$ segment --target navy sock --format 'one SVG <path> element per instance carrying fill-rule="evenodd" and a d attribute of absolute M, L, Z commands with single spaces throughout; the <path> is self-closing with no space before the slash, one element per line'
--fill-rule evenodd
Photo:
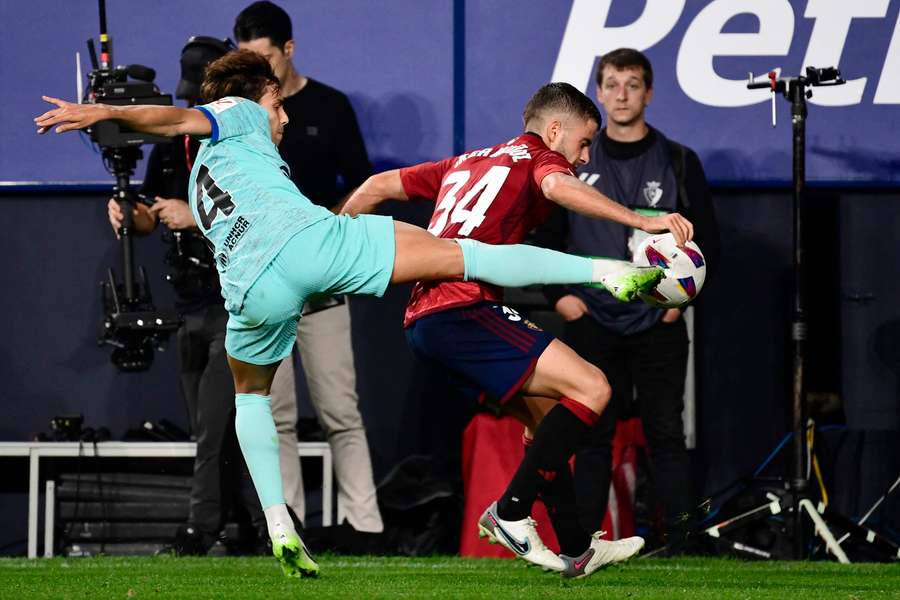
<path fill-rule="evenodd" d="M 562 468 L 568 469 L 567 462 L 592 425 L 591 421 L 596 422 L 596 415 L 582 405 L 564 397 L 544 418 L 536 430 L 533 445 L 522 460 L 507 489 L 498 502 L 498 515 L 501 519 L 513 521 L 520 520 L 530 515 L 533 504 L 538 495 L 557 477 Z"/>
<path fill-rule="evenodd" d="M 575 496 L 573 476 L 568 464 L 557 471 L 557 475 L 540 494 L 540 498 L 546 506 L 550 520 L 560 545 L 561 554 L 573 557 L 579 556 L 586 551 L 590 544 L 590 535 L 583 530 L 579 523 Z"/>
<path fill-rule="evenodd" d="M 573 478 L 570 468 L 561 468 L 556 476 L 539 495 L 540 500 L 544 503 L 559 544 L 561 554 L 572 557 L 580 556 L 590 546 L 590 536 L 579 525 Z M 523 435 L 523 443 L 527 455 L 534 441 Z"/>

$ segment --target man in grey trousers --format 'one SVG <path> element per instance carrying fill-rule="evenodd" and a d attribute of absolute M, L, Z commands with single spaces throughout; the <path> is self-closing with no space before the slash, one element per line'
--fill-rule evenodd
<path fill-rule="evenodd" d="M 292 60 L 295 48 L 290 17 L 282 8 L 263 0 L 249 5 L 235 19 L 234 34 L 240 48 L 253 50 L 267 57 L 280 81 L 284 108 L 290 120 L 279 148 L 281 155 L 290 168 L 292 179 L 303 194 L 316 203 L 337 211 L 343 198 L 371 174 L 371 167 L 353 109 L 344 93 L 297 72 Z M 306 307 L 298 326 L 298 344 L 312 403 L 332 449 L 338 489 L 338 524 L 344 519 L 358 532 L 381 533 L 383 525 L 378 507 L 365 428 L 359 410 L 351 337 L 350 313 L 345 298 L 334 298 Z M 297 404 L 292 360 L 285 360 L 277 371 L 271 390 L 272 408 L 280 443 L 280 460 L 286 501 L 302 521 L 305 517 L 304 491 L 296 445 Z"/>
<path fill-rule="evenodd" d="M 337 305 L 304 314 L 298 325 L 297 345 L 305 374 L 311 402 L 332 450 L 338 490 L 338 524 L 345 519 L 357 532 L 378 533 L 384 529 L 378 506 L 364 424 L 358 408 L 354 362 L 351 343 L 350 312 L 347 302 Z M 293 362 L 290 358 L 283 361 L 276 373 L 271 390 L 273 415 L 279 435 L 281 469 L 286 501 L 302 521 L 305 515 L 304 491 L 296 448 L 297 405 Z"/>

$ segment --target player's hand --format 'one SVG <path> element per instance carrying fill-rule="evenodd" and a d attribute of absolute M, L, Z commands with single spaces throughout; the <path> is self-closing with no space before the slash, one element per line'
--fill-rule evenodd
<path fill-rule="evenodd" d="M 192 213 L 186 201 L 179 199 L 168 199 L 156 197 L 156 202 L 150 207 L 149 212 L 156 217 L 164 224 L 172 230 L 182 230 L 196 227 L 196 222 Z"/>
<path fill-rule="evenodd" d="M 38 127 L 37 134 L 44 134 L 56 125 L 55 133 L 61 133 L 72 130 L 83 129 L 101 120 L 109 118 L 109 107 L 101 104 L 80 104 L 72 103 L 48 96 L 42 96 L 43 100 L 57 107 L 50 110 L 35 118 L 34 122 Z"/>
<path fill-rule="evenodd" d="M 670 308 L 665 311 L 661 319 L 661 323 L 669 324 L 673 323 L 679 319 L 682 313 L 681 309 L 677 308 Z"/>
<path fill-rule="evenodd" d="M 365 199 L 365 194 L 361 192 L 361 187 L 358 187 L 343 203 L 338 214 L 343 215 L 357 216 L 359 214 L 363 214 L 372 212 L 372 208 L 368 204 Z"/>
<path fill-rule="evenodd" d="M 570 322 L 578 320 L 588 313 L 588 308 L 582 299 L 572 294 L 561 297 L 557 302 L 554 309 L 562 316 L 565 321 Z"/>
<path fill-rule="evenodd" d="M 133 218 L 135 231 L 140 234 L 144 235 L 149 233 L 156 227 L 156 218 L 150 213 L 150 209 L 146 206 L 137 202 L 134 206 Z M 114 198 L 110 198 L 107 206 L 109 220 L 117 239 L 120 238 L 119 231 L 121 227 L 124 216 L 120 205 Z"/>
<path fill-rule="evenodd" d="M 110 198 L 107 205 L 109 221 L 118 240 L 119 237 L 119 230 L 122 224 L 123 216 L 121 209 L 118 203 L 114 198 Z"/>
<path fill-rule="evenodd" d="M 667 231 L 673 234 L 677 246 L 682 247 L 685 243 L 693 238 L 693 224 L 681 215 L 677 213 L 672 213 L 664 215 L 652 217 L 644 217 L 644 225 L 640 228 L 649 233 L 658 233 Z"/>

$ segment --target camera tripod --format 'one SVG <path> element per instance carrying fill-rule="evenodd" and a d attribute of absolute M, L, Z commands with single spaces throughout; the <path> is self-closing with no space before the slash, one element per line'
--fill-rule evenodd
<path fill-rule="evenodd" d="M 121 207 L 123 218 L 119 233 L 123 257 L 123 285 L 118 284 L 111 268 L 107 273 L 107 281 L 101 284 L 104 292 L 105 314 L 102 332 L 97 345 L 113 345 L 112 362 L 123 371 L 138 371 L 147 369 L 152 362 L 154 348 L 161 349 L 169 334 L 179 328 L 182 318 L 174 311 L 157 311 L 154 306 L 145 271 L 139 268 L 140 280 L 135 277 L 133 242 L 134 206 L 137 199 L 130 186 L 130 178 L 142 153 L 139 147 L 103 147 L 103 156 L 115 177 L 114 197 Z"/>
<path fill-rule="evenodd" d="M 811 537 L 804 521 L 804 516 L 812 522 L 814 534 L 822 538 L 828 551 L 842 563 L 850 562 L 828 525 L 835 515 L 832 511 L 826 511 L 823 505 L 814 505 L 808 492 L 809 484 L 808 463 L 810 450 L 807 440 L 807 416 L 804 368 L 807 327 L 803 227 L 803 203 L 806 181 L 805 168 L 807 101 L 812 95 L 811 87 L 840 85 L 845 83 L 837 69 L 832 67 L 821 69 L 807 67 L 805 74 L 793 77 L 781 77 L 775 72 L 769 72 L 767 81 L 756 81 L 751 73 L 747 88 L 752 89 L 769 89 L 772 94 L 772 119 L 775 126 L 775 96 L 782 94 L 791 104 L 793 166 L 792 171 L 793 249 L 793 271 L 790 334 L 792 357 L 791 413 L 792 437 L 791 475 L 789 479 L 775 479 L 771 487 L 784 493 L 765 492 L 766 502 L 751 509 L 705 529 L 705 533 L 715 539 L 722 539 L 731 531 L 751 521 L 782 514 L 788 517 L 788 531 L 792 544 L 792 558 L 799 560 L 805 558 Z M 770 553 L 733 541 L 732 548 L 748 554 L 763 557 Z"/>

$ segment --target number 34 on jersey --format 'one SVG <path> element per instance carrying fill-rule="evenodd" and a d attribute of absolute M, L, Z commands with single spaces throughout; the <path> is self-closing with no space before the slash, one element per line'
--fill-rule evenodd
<path fill-rule="evenodd" d="M 452 171 L 443 179 L 442 186 L 451 186 L 436 207 L 431 224 L 428 228 L 429 232 L 439 237 L 448 224 L 463 224 L 458 231 L 458 236 L 468 236 L 484 222 L 487 211 L 498 195 L 511 170 L 509 166 L 493 166 L 469 188 L 460 199 L 459 194 L 471 178 L 471 171 L 467 170 Z"/>

